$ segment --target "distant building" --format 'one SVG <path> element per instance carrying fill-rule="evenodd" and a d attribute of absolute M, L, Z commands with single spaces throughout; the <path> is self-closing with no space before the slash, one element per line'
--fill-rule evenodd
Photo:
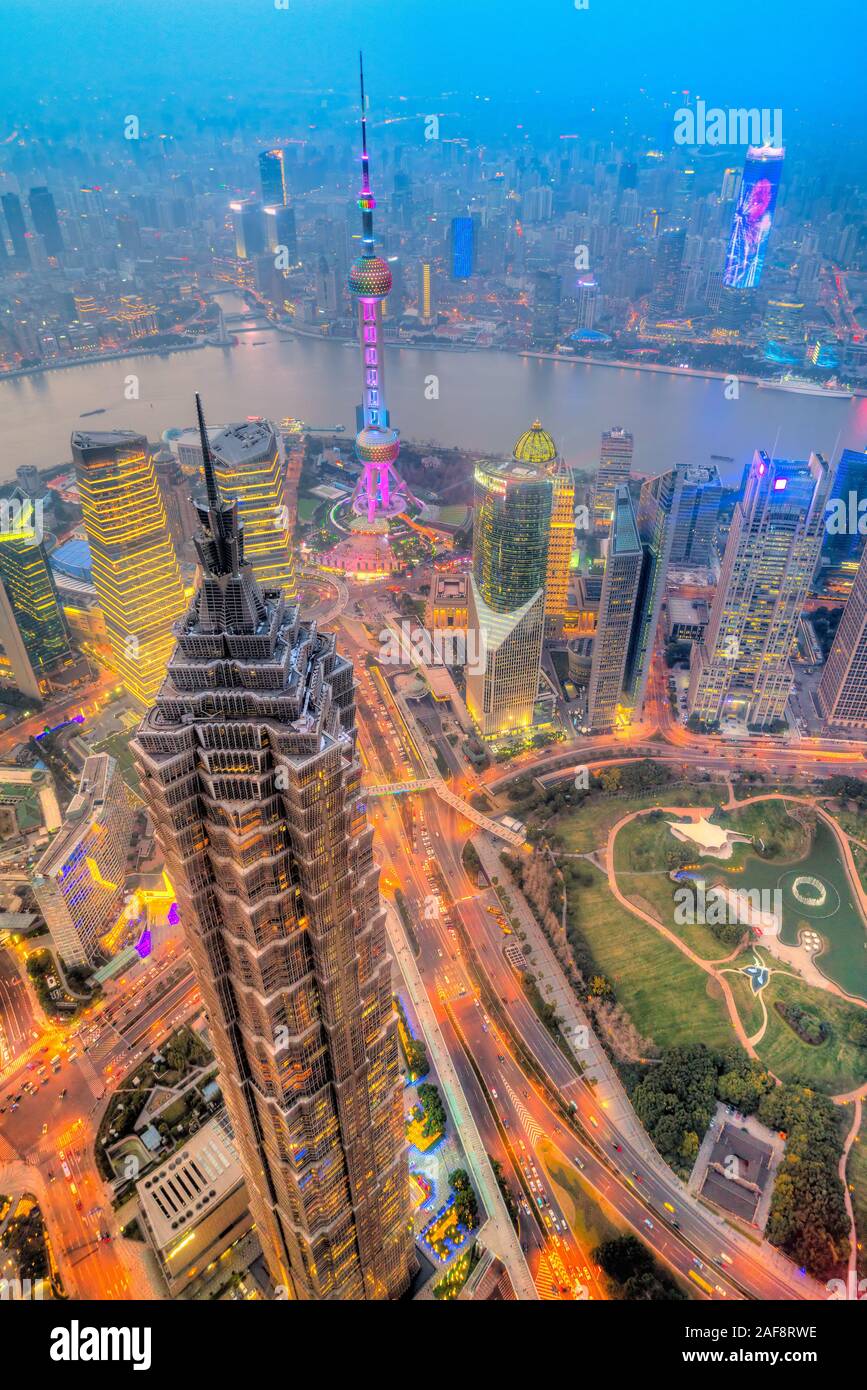
<path fill-rule="evenodd" d="M 419 268 L 418 318 L 422 325 L 429 326 L 434 323 L 436 315 L 436 303 L 434 285 L 433 269 L 430 261 L 422 261 Z"/>
<path fill-rule="evenodd" d="M 724 271 L 724 285 L 734 289 L 756 288 L 760 282 L 775 209 L 784 158 L 783 148 L 750 146 L 747 151 L 743 175 L 733 217 Z"/>
<path fill-rule="evenodd" d="M 285 150 L 281 148 L 273 148 L 260 153 L 259 160 L 260 180 L 263 204 L 267 206 L 271 205 L 286 206 L 289 200 L 286 172 Z"/>
<path fill-rule="evenodd" d="M 559 274 L 553 271 L 537 271 L 533 278 L 533 299 L 531 333 L 533 345 L 541 350 L 552 349 L 558 341 L 560 322 L 561 283 Z"/>
<path fill-rule="evenodd" d="M 46 253 L 53 257 L 63 253 L 64 245 L 53 196 L 47 187 L 35 187 L 30 189 L 29 202 L 32 223 L 37 233 L 41 235 Z"/>
<path fill-rule="evenodd" d="M 603 433 L 602 438 L 599 469 L 597 475 L 591 511 L 594 532 L 598 536 L 607 536 L 613 515 L 615 489 L 628 481 L 631 470 L 634 443 L 632 434 L 624 429 L 617 427 Z"/>
<path fill-rule="evenodd" d="M 474 224 L 471 216 L 461 216 L 452 218 L 450 229 L 451 276 L 454 280 L 468 280 L 474 273 Z"/>
<path fill-rule="evenodd" d="M 8 191 L 0 197 L 13 250 L 13 259 L 19 263 L 19 267 L 27 267 L 30 263 L 30 257 L 27 239 L 26 225 L 19 195 Z"/>
<path fill-rule="evenodd" d="M 234 200 L 230 205 L 234 233 L 235 255 L 240 260 L 251 260 L 265 252 L 267 244 L 264 212 L 261 204 L 254 199 Z"/>
<path fill-rule="evenodd" d="M 52 834 L 60 828 L 62 820 L 53 777 L 49 770 L 40 762 L 32 766 L 0 765 L 0 838 L 7 839 L 19 834 L 24 835 L 44 829 Z"/>
<path fill-rule="evenodd" d="M 62 828 L 35 867 L 33 889 L 60 958 L 67 965 L 100 964 L 100 940 L 116 922 L 124 906 L 126 864 L 137 801 L 124 782 L 116 761 L 107 754 L 92 754 L 85 762 L 77 793 L 66 809 Z"/>

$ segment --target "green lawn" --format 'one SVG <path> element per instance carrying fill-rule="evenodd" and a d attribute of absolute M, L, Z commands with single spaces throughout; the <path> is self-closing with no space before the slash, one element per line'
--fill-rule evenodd
<path fill-rule="evenodd" d="M 753 838 L 758 843 L 761 839 L 766 845 L 773 841 L 778 851 L 773 855 L 774 862 L 790 862 L 803 858 L 810 848 L 810 836 L 808 831 L 788 813 L 784 800 L 758 802 L 731 812 L 722 822 L 730 828 Z M 733 863 L 741 862 L 753 852 L 750 846 L 737 845 L 734 849 Z"/>
<path fill-rule="evenodd" d="M 867 1048 L 856 1047 L 846 1036 L 849 1022 L 864 1012 L 821 989 L 788 975 L 774 973 L 764 992 L 764 1000 L 768 1013 L 768 1024 L 764 1037 L 756 1047 L 761 1060 L 783 1081 L 802 1080 L 816 1090 L 826 1094 L 840 1094 L 853 1089 L 867 1080 Z M 777 1001 L 799 1005 L 830 1025 L 831 1035 L 821 1044 L 814 1046 L 804 1042 L 774 1008 Z M 748 1032 L 755 1032 L 756 1018 L 753 1007 L 748 1015 L 743 1012 L 742 1003 L 747 997 L 739 985 L 735 1001 Z M 751 951 L 732 964 L 741 966 L 754 963 Z M 774 971 L 778 963 L 766 951 L 760 953 Z"/>
<path fill-rule="evenodd" d="M 711 998 L 716 988 L 707 975 L 654 929 L 620 907 L 609 893 L 605 876 L 588 865 L 594 881 L 591 886 L 572 889 L 568 914 L 586 941 L 598 969 L 611 980 L 617 998 L 630 1015 L 639 1032 L 662 1048 L 702 1040 L 710 1047 L 729 1045 L 734 1039 L 721 993 Z"/>
<path fill-rule="evenodd" d="M 678 923 L 675 919 L 675 893 L 677 886 L 668 876 L 670 868 L 670 852 L 681 848 L 672 835 L 666 819 L 652 820 L 648 817 L 642 817 L 623 828 L 618 834 L 615 844 L 615 866 L 618 884 L 622 893 L 673 931 L 693 950 L 704 959 L 712 961 L 726 958 L 732 948 L 719 940 L 707 926 L 701 923 Z M 705 861 L 708 865 L 708 878 L 716 869 L 715 861 Z"/>
<path fill-rule="evenodd" d="M 548 827 L 562 838 L 565 852 L 588 853 L 605 845 L 609 831 L 620 819 L 636 810 L 660 806 L 687 806 L 704 805 L 711 806 L 728 797 L 727 789 L 717 784 L 710 783 L 691 786 L 680 785 L 656 790 L 645 795 L 620 797 L 595 794 L 588 798 L 580 808 L 562 813 L 548 822 Z"/>

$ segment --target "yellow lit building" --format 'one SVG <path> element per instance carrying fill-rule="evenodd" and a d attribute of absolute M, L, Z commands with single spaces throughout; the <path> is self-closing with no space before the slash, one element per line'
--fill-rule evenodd
<path fill-rule="evenodd" d="M 553 483 L 553 494 L 548 546 L 545 598 L 545 631 L 548 636 L 558 637 L 562 635 L 568 604 L 569 573 L 574 531 L 574 505 L 575 489 L 571 473 L 567 470 L 552 438 L 543 428 L 538 419 L 517 441 L 514 451 L 516 461 L 545 468 L 551 475 Z"/>
<path fill-rule="evenodd" d="M 96 433 L 77 431 L 72 435 L 72 448 L 90 551 L 92 578 L 104 617 L 112 652 L 112 662 L 126 690 L 144 705 L 150 706 L 163 679 L 173 644 L 172 625 L 187 608 L 180 573 L 153 464 L 145 438 L 131 431 Z"/>

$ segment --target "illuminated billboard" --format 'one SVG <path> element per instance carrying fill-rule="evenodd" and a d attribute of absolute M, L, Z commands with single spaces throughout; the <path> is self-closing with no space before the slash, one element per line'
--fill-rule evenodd
<path fill-rule="evenodd" d="M 754 288 L 759 284 L 773 219 L 784 156 L 783 148 L 763 147 L 749 147 L 747 154 L 739 196 L 733 218 L 723 277 L 725 287 L 736 289 Z"/>

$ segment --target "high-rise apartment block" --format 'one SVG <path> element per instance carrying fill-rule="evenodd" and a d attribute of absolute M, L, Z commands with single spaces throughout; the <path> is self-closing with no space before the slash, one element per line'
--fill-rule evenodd
<path fill-rule="evenodd" d="M 728 717 L 745 721 L 749 727 L 765 729 L 780 725 L 784 718 L 792 680 L 790 661 L 797 629 L 821 549 L 831 477 L 827 462 L 814 452 L 807 463 L 774 459 L 758 450 L 746 475 L 743 495 L 736 505 L 728 537 L 720 576 L 704 641 L 692 648 L 689 700 L 690 716 L 702 726 L 713 727 Z"/>
<path fill-rule="evenodd" d="M 275 1284 L 301 1299 L 391 1299 L 406 1293 L 414 1265 L 396 1028 L 383 910 L 360 777 L 352 664 L 339 654 L 334 636 L 305 621 L 279 590 L 258 585 L 246 556 L 238 503 L 220 499 L 201 418 L 207 489 L 196 540 L 202 582 L 181 625 L 165 681 L 134 742 L 137 767 L 177 899 L 209 1019 L 223 1087 L 259 1237 Z"/>

